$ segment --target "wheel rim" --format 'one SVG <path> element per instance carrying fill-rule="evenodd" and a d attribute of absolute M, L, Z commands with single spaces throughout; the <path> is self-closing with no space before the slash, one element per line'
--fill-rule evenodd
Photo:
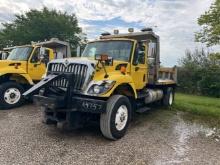
<path fill-rule="evenodd" d="M 173 93 L 171 91 L 169 98 L 169 105 L 172 105 L 173 101 Z"/>
<path fill-rule="evenodd" d="M 21 93 L 20 93 L 19 89 L 15 88 L 10 88 L 6 90 L 4 94 L 4 99 L 6 103 L 11 104 L 15 104 L 19 101 L 21 97 Z"/>
<path fill-rule="evenodd" d="M 128 110 L 126 106 L 125 105 L 121 105 L 118 109 L 116 113 L 115 122 L 116 129 L 119 131 L 123 130 L 125 128 L 128 118 Z"/>

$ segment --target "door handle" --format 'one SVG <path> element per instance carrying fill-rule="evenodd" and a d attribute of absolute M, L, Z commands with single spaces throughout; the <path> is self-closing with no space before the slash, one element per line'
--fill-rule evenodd
<path fill-rule="evenodd" d="M 135 71 L 138 71 L 140 68 L 141 67 L 135 67 Z"/>

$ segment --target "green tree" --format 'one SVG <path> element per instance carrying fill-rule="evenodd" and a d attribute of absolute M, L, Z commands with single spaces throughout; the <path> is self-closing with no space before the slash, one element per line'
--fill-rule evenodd
<path fill-rule="evenodd" d="M 200 32 L 196 33 L 196 41 L 204 43 L 208 44 L 206 45 L 208 46 L 219 45 L 220 43 L 220 0 L 215 0 L 215 1 L 211 6 L 209 10 L 207 11 L 202 15 L 200 17 L 198 20 L 198 23 L 201 27 L 202 25 L 202 30 Z"/>
<path fill-rule="evenodd" d="M 41 41 L 48 40 L 51 38 L 59 38 L 60 40 L 64 40 L 70 42 L 72 48 L 75 48 L 80 40 L 80 38 L 76 36 L 82 31 L 78 26 L 78 22 L 75 14 L 69 15 L 65 12 L 64 13 L 60 11 L 54 10 L 50 10 L 45 7 L 41 10 L 31 10 L 24 14 L 19 15 L 15 15 L 15 20 L 10 23 L 2 23 L 3 27 L 0 31 L 0 49 L 7 46 L 11 46 L 27 44 L 33 41 Z"/>
<path fill-rule="evenodd" d="M 204 49 L 200 50 L 197 49 L 193 52 L 192 52 L 188 50 L 183 58 L 180 59 L 180 66 L 182 66 L 178 68 L 178 79 L 180 90 L 187 93 L 193 93 L 212 96 L 216 97 L 220 97 L 220 66 L 220 58 L 219 53 L 209 53 L 203 50 Z"/>

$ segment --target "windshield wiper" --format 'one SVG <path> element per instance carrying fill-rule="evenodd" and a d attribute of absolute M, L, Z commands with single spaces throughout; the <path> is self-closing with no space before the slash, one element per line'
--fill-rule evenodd
<path fill-rule="evenodd" d="M 104 78 L 108 78 L 109 76 L 107 73 L 105 66 L 105 62 L 102 61 L 101 63 L 104 70 L 105 74 Z"/>

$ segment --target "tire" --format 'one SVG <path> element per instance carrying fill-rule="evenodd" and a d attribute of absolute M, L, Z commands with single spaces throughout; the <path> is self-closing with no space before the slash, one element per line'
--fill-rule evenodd
<path fill-rule="evenodd" d="M 15 82 L 8 82 L 0 85 L 0 109 L 9 109 L 13 108 L 18 107 L 23 104 L 24 100 L 22 93 L 24 92 L 24 88 L 19 84 Z"/>
<path fill-rule="evenodd" d="M 162 102 L 165 107 L 169 107 L 172 106 L 172 105 L 174 101 L 174 97 L 175 93 L 173 88 L 172 87 L 168 87 L 168 89 L 167 87 L 165 91 L 164 89 L 164 96 Z"/>
<path fill-rule="evenodd" d="M 131 105 L 128 98 L 122 95 L 113 95 L 108 99 L 107 104 L 106 112 L 101 114 L 100 119 L 100 127 L 101 131 L 104 136 L 105 137 L 112 140 L 117 140 L 123 137 L 125 134 L 129 125 L 131 118 Z"/>

